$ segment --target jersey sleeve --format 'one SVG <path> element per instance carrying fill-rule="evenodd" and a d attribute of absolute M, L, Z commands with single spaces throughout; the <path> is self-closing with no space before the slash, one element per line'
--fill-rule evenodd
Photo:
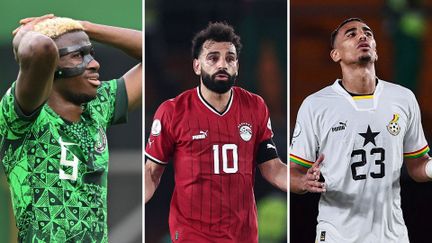
<path fill-rule="evenodd" d="M 171 100 L 166 101 L 159 107 L 154 116 L 150 133 L 145 152 L 146 157 L 154 162 L 161 164 L 167 164 L 173 153 L 175 145 L 175 140 L 173 134 L 172 128 L 173 122 L 174 102 L 175 101 Z"/>
<path fill-rule="evenodd" d="M 260 118 L 260 135 L 258 139 L 257 162 L 259 164 L 263 163 L 272 159 L 279 157 L 277 152 L 277 148 L 272 139 L 274 134 L 273 133 L 271 124 L 270 113 L 268 108 L 264 101 L 261 97 L 258 97 L 259 100 L 258 103 L 259 104 L 258 109 L 263 111 L 258 113 L 263 115 Z"/>
<path fill-rule="evenodd" d="M 318 143 L 316 134 L 315 129 L 313 123 L 314 120 L 311 107 L 310 100 L 306 99 L 303 103 L 300 108 L 298 113 L 294 131 L 293 130 L 290 152 L 290 161 L 310 169 L 316 159 L 316 155 L 318 150 Z"/>
<path fill-rule="evenodd" d="M 16 140 L 23 137 L 28 131 L 40 113 L 42 108 L 45 103 L 43 104 L 31 114 L 29 115 L 24 114 L 16 100 L 15 93 L 15 83 L 10 87 L 0 101 L 0 135 L 9 140 Z"/>
<path fill-rule="evenodd" d="M 107 125 L 113 125 L 127 122 L 127 111 L 128 103 L 126 90 L 124 81 L 123 77 L 119 79 L 115 79 L 108 81 L 104 81 L 98 89 L 96 99 L 88 103 L 91 105 L 92 115 L 94 118 L 104 122 Z"/>
<path fill-rule="evenodd" d="M 414 94 L 410 93 L 411 94 L 410 111 L 408 125 L 406 133 L 404 137 L 403 148 L 404 158 L 416 158 L 420 157 L 424 155 L 429 151 L 429 147 L 425 138 L 421 122 L 421 116 L 419 106 L 415 98 Z"/>

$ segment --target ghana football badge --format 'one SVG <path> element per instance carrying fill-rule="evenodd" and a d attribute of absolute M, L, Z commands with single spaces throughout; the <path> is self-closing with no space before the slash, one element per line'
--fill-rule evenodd
<path fill-rule="evenodd" d="M 252 125 L 251 125 L 247 123 L 241 123 L 238 125 L 240 137 L 245 141 L 247 142 L 251 139 L 252 135 Z"/>
<path fill-rule="evenodd" d="M 399 124 L 398 123 L 399 118 L 399 114 L 395 113 L 397 114 L 393 114 L 393 118 L 389 123 L 387 126 L 387 129 L 390 134 L 394 136 L 398 135 L 401 129 Z"/>

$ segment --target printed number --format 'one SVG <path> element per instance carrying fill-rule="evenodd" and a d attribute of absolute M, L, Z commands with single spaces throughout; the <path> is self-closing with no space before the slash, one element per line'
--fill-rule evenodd
<path fill-rule="evenodd" d="M 237 145 L 233 144 L 224 144 L 222 147 L 222 158 L 223 172 L 228 173 L 236 173 L 238 170 L 238 160 Z M 216 174 L 220 174 L 220 170 L 219 169 L 220 165 L 219 156 L 219 145 L 213 145 L 214 159 L 214 173 Z M 231 167 L 228 166 L 228 151 L 232 151 L 233 166 Z"/>
<path fill-rule="evenodd" d="M 362 149 L 357 149 L 359 150 L 354 150 L 351 155 L 351 158 L 359 154 L 361 158 L 360 161 L 352 163 L 351 166 L 352 176 L 354 180 L 361 180 L 366 179 L 366 174 L 357 174 L 357 169 L 358 167 L 362 167 L 367 164 L 366 157 L 366 151 Z M 375 161 L 375 165 L 379 165 L 379 172 L 377 173 L 373 172 L 369 173 L 372 178 L 383 178 L 385 175 L 385 166 L 384 162 L 385 158 L 385 150 L 382 148 L 373 148 L 370 153 L 372 155 L 376 154 L 380 154 L 380 158 L 376 160 Z"/>
<path fill-rule="evenodd" d="M 76 181 L 78 173 L 78 158 L 73 154 L 66 148 L 66 145 L 78 145 L 73 143 L 63 142 L 61 138 L 60 138 L 59 142 L 61 147 L 61 153 L 60 164 L 61 166 L 65 166 L 72 167 L 72 174 L 67 174 L 61 167 L 59 170 L 59 178 L 62 179 L 71 180 Z M 67 157 L 67 153 L 71 153 L 71 154 L 73 158 L 72 160 L 68 160 Z"/>

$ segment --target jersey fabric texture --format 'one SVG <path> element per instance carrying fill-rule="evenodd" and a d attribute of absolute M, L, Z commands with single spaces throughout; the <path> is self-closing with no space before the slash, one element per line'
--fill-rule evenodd
<path fill-rule="evenodd" d="M 258 242 L 257 225 L 257 214 L 253 189 L 257 154 L 260 143 L 271 139 L 273 137 L 268 110 L 262 98 L 238 87 L 233 87 L 230 100 L 225 111 L 220 114 L 204 100 L 197 87 L 163 103 L 155 113 L 152 129 L 146 149 L 146 157 L 157 163 L 166 164 L 172 158 L 175 176 L 175 186 L 171 201 L 169 221 L 171 237 L 174 242 Z M 268 149 L 276 149 L 273 145 Z"/>
<path fill-rule="evenodd" d="M 400 189 L 399 179 L 404 157 L 420 157 L 427 153 L 429 149 L 422 128 L 419 108 L 414 95 L 411 91 L 398 85 L 379 80 L 373 95 L 363 96 L 352 96 L 337 82 L 306 98 L 299 110 L 291 146 L 290 161 L 310 168 L 319 154 L 324 154 L 325 158 L 321 165 L 321 172 L 324 177 L 327 191 L 321 194 L 318 219 L 316 242 L 356 242 L 360 243 L 391 242 L 398 243 L 409 242 L 401 208 Z"/>
<path fill-rule="evenodd" d="M 0 110 L 1 157 L 10 187 L 16 223 L 19 231 L 18 236 L 18 242 L 107 242 L 107 179 L 109 155 L 106 134 L 107 127 L 112 124 L 125 121 L 127 109 L 127 97 L 123 79 L 103 82 L 98 89 L 96 98 L 84 106 L 84 111 L 79 122 L 70 122 L 63 119 L 46 104 L 42 105 L 36 112 L 29 116 L 23 114 L 15 98 L 15 82 L 0 101 Z"/>

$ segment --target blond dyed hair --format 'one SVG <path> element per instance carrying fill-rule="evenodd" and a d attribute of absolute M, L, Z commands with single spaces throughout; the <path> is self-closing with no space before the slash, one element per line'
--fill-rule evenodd
<path fill-rule="evenodd" d="M 83 31 L 84 29 L 80 22 L 77 21 L 70 18 L 60 17 L 55 17 L 57 18 L 47 19 L 38 23 L 34 26 L 34 31 L 38 32 L 51 38 L 54 39 L 66 33 L 72 32 L 75 31 Z"/>

